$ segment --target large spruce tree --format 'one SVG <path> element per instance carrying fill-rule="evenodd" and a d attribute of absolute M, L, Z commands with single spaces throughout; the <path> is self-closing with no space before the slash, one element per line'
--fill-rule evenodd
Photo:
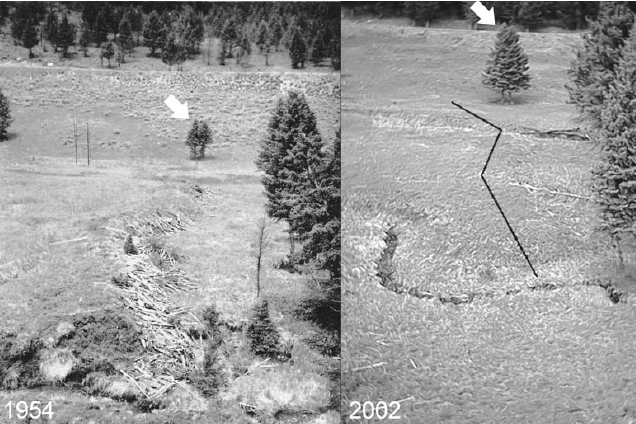
<path fill-rule="evenodd" d="M 503 24 L 497 35 L 495 46 L 490 55 L 486 69 L 483 75 L 483 84 L 501 93 L 501 103 L 504 104 L 508 103 L 512 104 L 512 93 L 520 90 L 529 88 L 530 77 L 528 73 L 528 58 L 520 44 L 518 35 L 513 27 Z"/>
<path fill-rule="evenodd" d="M 289 223 L 290 259 L 294 261 L 294 247 L 299 227 L 292 222 L 292 210 L 302 201 L 305 190 L 315 185 L 320 164 L 324 159 L 323 142 L 317 128 L 316 119 L 303 94 L 295 91 L 290 91 L 285 98 L 280 99 L 269 124 L 267 137 L 262 142 L 256 162 L 257 168 L 265 173 L 262 179 L 268 201 L 266 207 L 269 216 L 277 220 L 284 220 Z"/>
<path fill-rule="evenodd" d="M 598 195 L 601 207 L 601 229 L 611 237 L 619 258 L 619 268 L 623 267 L 623 259 L 620 245 L 620 241 L 623 235 L 636 235 L 636 33 L 632 32 L 623 49 L 622 56 L 615 69 L 615 77 L 610 83 L 604 98 L 603 108 L 600 112 L 601 134 L 603 144 L 602 163 L 593 170 L 593 186 Z"/>
<path fill-rule="evenodd" d="M 268 200 L 267 213 L 271 218 L 289 221 L 291 206 L 288 202 L 289 196 L 298 188 L 291 179 L 291 174 L 305 171 L 307 164 L 299 162 L 300 158 L 294 148 L 298 151 L 297 143 L 310 143 L 322 144 L 316 123 L 315 115 L 310 109 L 305 97 L 302 93 L 295 91 L 290 91 L 285 98 L 279 99 L 277 106 L 271 118 L 266 139 L 262 141 L 256 162 L 257 168 L 265 173 L 262 180 Z"/>
<path fill-rule="evenodd" d="M 601 113 L 604 107 L 605 95 L 615 76 L 617 65 L 622 55 L 622 48 L 632 28 L 634 16 L 626 4 L 615 2 L 602 2 L 598 20 L 592 23 L 590 32 L 583 35 L 584 43 L 583 49 L 577 53 L 577 59 L 572 62 L 570 70 L 568 71 L 569 81 L 566 85 L 570 96 L 570 101 L 575 104 L 582 117 L 586 119 L 593 130 L 598 130 L 602 127 L 601 118 Z"/>
<path fill-rule="evenodd" d="M 305 188 L 297 191 L 290 213 L 290 221 L 293 231 L 299 235 L 299 240 L 303 242 L 303 248 L 299 253 L 299 263 L 313 262 L 317 268 L 329 271 L 332 279 L 339 278 L 340 272 L 340 224 L 341 220 L 340 197 L 340 131 L 338 130 L 333 146 L 329 154 L 325 156 L 322 152 L 314 154 L 314 166 L 306 165 Z"/>

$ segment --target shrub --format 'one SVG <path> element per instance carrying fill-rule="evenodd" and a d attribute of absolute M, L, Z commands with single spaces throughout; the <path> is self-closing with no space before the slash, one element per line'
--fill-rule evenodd
<path fill-rule="evenodd" d="M 222 337 L 221 333 L 219 329 L 219 314 L 214 305 L 210 305 L 204 309 L 202 315 L 203 319 L 203 323 L 207 328 L 211 341 L 211 347 L 215 349 L 219 347 L 222 342 Z"/>
<path fill-rule="evenodd" d="M 253 317 L 247 329 L 247 336 L 250 343 L 250 350 L 257 355 L 275 357 L 278 352 L 278 347 L 279 335 L 276 329 L 270 320 L 267 300 L 262 300 L 255 308 Z"/>
<path fill-rule="evenodd" d="M 132 235 L 129 234 L 124 244 L 124 253 L 128 255 L 137 255 L 138 251 L 135 245 L 134 244 Z"/>
<path fill-rule="evenodd" d="M 13 121 L 13 120 L 10 114 L 10 104 L 8 98 L 0 91 L 0 142 L 8 139 L 8 128 Z"/>

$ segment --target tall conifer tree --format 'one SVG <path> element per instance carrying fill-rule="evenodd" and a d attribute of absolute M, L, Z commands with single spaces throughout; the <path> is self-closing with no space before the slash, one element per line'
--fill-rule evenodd
<path fill-rule="evenodd" d="M 490 55 L 487 66 L 482 79 L 483 84 L 501 93 L 501 103 L 504 104 L 508 103 L 512 104 L 512 93 L 520 90 L 529 88 L 530 77 L 528 73 L 528 58 L 519 42 L 519 37 L 515 30 L 510 26 L 504 24 L 497 34 L 495 46 Z"/>
<path fill-rule="evenodd" d="M 568 71 L 569 81 L 566 85 L 570 96 L 570 101 L 575 104 L 582 117 L 587 119 L 593 129 L 597 130 L 601 128 L 601 113 L 604 107 L 604 95 L 615 77 L 616 67 L 622 55 L 622 48 L 632 28 L 634 16 L 626 4 L 615 2 L 602 2 L 598 20 L 592 23 L 590 32 L 584 35 L 584 47 L 577 54 L 577 59 L 572 62 L 570 70 Z"/>
<path fill-rule="evenodd" d="M 610 84 L 604 99 L 604 106 L 600 114 L 601 130 L 603 144 L 602 163 L 593 170 L 593 186 L 599 197 L 601 208 L 601 229 L 611 237 L 619 258 L 619 267 L 624 266 L 620 242 L 623 235 L 636 235 L 636 33 L 632 32 L 623 49 L 622 57 L 619 61 L 615 70 L 615 77 Z"/>

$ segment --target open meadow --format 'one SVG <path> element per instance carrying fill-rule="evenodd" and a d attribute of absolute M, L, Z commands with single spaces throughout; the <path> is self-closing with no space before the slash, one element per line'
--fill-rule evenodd
<path fill-rule="evenodd" d="M 409 423 L 636 423 L 636 405 L 633 394 L 636 386 L 636 311 L 632 297 L 634 249 L 629 245 L 625 273 L 615 273 L 616 258 L 608 239 L 596 230 L 598 215 L 590 188 L 590 173 L 599 152 L 589 140 L 539 137 L 522 133 L 580 127 L 574 106 L 567 104 L 566 72 L 582 38 L 577 34 L 519 33 L 521 44 L 529 57 L 531 89 L 512 96 L 516 104 L 501 106 L 498 94 L 481 86 L 481 75 L 495 37 L 495 32 L 409 27 L 402 20 L 342 20 L 343 228 L 343 260 L 342 419 L 351 422 L 352 402 L 400 402 L 396 416 Z M 377 274 L 386 231 L 395 224 L 399 242 L 393 263 L 401 283 L 432 295 L 427 299 L 386 290 Z M 496 136 L 496 130 L 451 104 L 452 100 L 504 129 L 485 176 L 539 276 L 535 278 L 479 176 Z M 623 295 L 616 304 L 602 286 L 610 284 Z"/>
<path fill-rule="evenodd" d="M 8 415 L 7 402 L 52 402 L 53 423 L 309 422 L 324 423 L 337 421 L 339 360 L 318 350 L 325 336 L 316 325 L 296 317 L 300 302 L 313 295 L 309 276 L 291 273 L 277 266 L 289 251 L 285 224 L 269 222 L 271 246 L 265 253 L 261 275 L 262 297 L 269 300 L 271 321 L 292 351 L 292 361 L 264 361 L 250 352 L 244 333 L 256 302 L 256 262 L 250 255 L 258 220 L 264 216 L 265 195 L 254 160 L 279 96 L 292 87 L 304 91 L 324 139 L 332 139 L 340 116 L 339 73 L 290 71 L 264 72 L 183 72 L 153 71 L 145 68 L 83 69 L 66 66 L 43 67 L 13 61 L 0 66 L 0 87 L 11 103 L 12 122 L 8 141 L 0 143 L 0 364 L 0 423 L 24 422 Z M 221 343 L 213 360 L 214 374 L 223 384 L 209 383 L 213 396 L 205 397 L 206 377 L 182 374 L 209 362 L 202 341 L 201 321 L 209 319 Z M 194 118 L 208 121 L 214 139 L 204 160 L 189 160 L 185 139 Z M 171 94 L 189 105 L 190 120 L 176 120 L 163 101 Z M 133 235 L 140 255 L 124 254 L 126 235 Z M 87 124 L 90 138 L 90 166 L 87 162 Z M 209 306 L 215 306 L 218 316 L 204 314 Z M 74 118 L 78 128 L 77 164 Z"/>

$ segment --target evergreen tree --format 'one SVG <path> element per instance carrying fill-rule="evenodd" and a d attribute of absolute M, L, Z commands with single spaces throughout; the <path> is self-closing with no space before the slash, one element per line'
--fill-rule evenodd
<path fill-rule="evenodd" d="M 615 78 L 610 82 L 600 115 L 603 144 L 602 163 L 593 170 L 593 186 L 600 200 L 601 212 L 601 229 L 610 236 L 618 253 L 619 261 L 619 268 L 623 268 L 623 259 L 620 242 L 624 235 L 636 235 L 636 154 L 636 33 L 632 32 L 624 47 L 622 56 L 615 68 Z"/>
<path fill-rule="evenodd" d="M 95 36 L 97 17 L 100 10 L 100 5 L 96 2 L 85 2 L 81 4 L 83 5 L 81 19 L 82 17 L 83 28 L 87 33 L 86 38 L 89 43 L 98 42 L 99 40 Z"/>
<path fill-rule="evenodd" d="M 269 46 L 270 39 L 269 26 L 265 21 L 261 21 L 259 26 L 257 39 L 256 40 L 256 44 L 259 48 L 260 54 L 264 53 L 265 46 Z"/>
<path fill-rule="evenodd" d="M 337 71 L 340 71 L 341 67 L 341 47 L 340 36 L 338 35 L 333 37 L 330 48 L 330 53 L 332 68 Z"/>
<path fill-rule="evenodd" d="M 273 14 L 270 19 L 269 25 L 270 31 L 270 44 L 274 47 L 276 52 L 278 52 L 280 43 L 284 33 L 282 25 L 280 16 Z"/>
<path fill-rule="evenodd" d="M 513 27 L 504 24 L 497 34 L 495 46 L 490 55 L 486 69 L 483 75 L 483 84 L 497 91 L 501 92 L 501 103 L 504 104 L 508 103 L 512 104 L 512 92 L 518 91 L 522 89 L 528 89 L 530 78 L 528 74 L 528 58 L 519 42 L 519 37 Z"/>
<path fill-rule="evenodd" d="M 330 153 L 318 170 L 315 186 L 304 191 L 292 211 L 292 222 L 303 244 L 303 248 L 297 258 L 300 263 L 312 263 L 319 269 L 328 271 L 328 280 L 322 284 L 322 293 L 316 298 L 310 298 L 302 305 L 306 318 L 313 320 L 323 328 L 340 333 L 341 286 L 340 282 L 341 268 L 341 216 L 340 177 L 341 173 L 340 158 L 340 131 L 338 130 L 333 146 Z"/>
<path fill-rule="evenodd" d="M 289 53 L 291 60 L 293 69 L 304 68 L 305 61 L 307 60 L 307 47 L 303 37 L 299 30 L 295 29 L 292 36 Z"/>
<path fill-rule="evenodd" d="M 75 45 L 75 37 L 76 33 L 75 26 L 68 21 L 68 16 L 65 12 L 59 27 L 58 40 L 59 45 L 62 49 L 63 57 L 68 57 L 68 48 Z"/>
<path fill-rule="evenodd" d="M 326 55 L 327 46 L 326 46 L 324 41 L 325 35 L 324 31 L 319 31 L 316 35 L 313 45 L 310 59 L 314 66 L 319 66 Z"/>
<path fill-rule="evenodd" d="M 186 143 L 190 151 L 190 155 L 191 159 L 199 160 L 205 158 L 205 150 L 212 141 L 212 136 L 208 124 L 204 121 L 197 120 L 195 119 L 192 126 L 189 131 L 187 136 Z"/>
<path fill-rule="evenodd" d="M 115 53 L 115 47 L 112 41 L 102 42 L 101 47 L 100 56 L 101 66 L 103 66 L 103 60 L 105 57 L 108 61 L 108 67 L 110 68 L 111 59 L 114 57 Z"/>
<path fill-rule="evenodd" d="M 192 8 L 188 8 L 184 14 L 184 23 L 185 31 L 187 31 L 187 37 L 188 42 L 187 45 L 188 51 L 192 54 L 200 52 L 200 43 L 204 40 L 205 32 L 205 28 L 203 18 L 198 14 L 196 14 Z"/>
<path fill-rule="evenodd" d="M 139 45 L 139 38 L 142 33 L 143 29 L 143 15 L 139 9 L 130 7 L 124 16 L 130 23 L 134 41 L 134 45 L 137 46 Z"/>
<path fill-rule="evenodd" d="M 23 40 L 24 33 L 28 22 L 30 18 L 30 12 L 28 4 L 25 2 L 17 2 L 14 11 L 10 16 L 11 28 L 11 35 L 13 38 L 15 46 L 16 45 Z"/>
<path fill-rule="evenodd" d="M 143 31 L 144 43 L 146 47 L 150 48 L 150 55 L 154 57 L 156 50 L 163 45 L 166 31 L 162 20 L 159 14 L 154 9 L 149 16 L 144 26 Z"/>
<path fill-rule="evenodd" d="M 80 49 L 83 53 L 83 57 L 87 57 L 87 53 L 90 41 L 89 40 L 90 37 L 87 29 L 83 29 L 79 42 Z"/>
<path fill-rule="evenodd" d="M 185 59 L 185 49 L 180 43 L 174 31 L 170 31 L 167 36 L 164 44 L 162 47 L 161 57 L 162 61 L 168 65 L 170 70 L 174 64 L 181 64 Z"/>
<path fill-rule="evenodd" d="M 317 143 L 305 148 L 304 159 L 307 163 L 305 172 L 297 177 L 298 181 L 304 181 L 304 187 L 297 191 L 297 198 L 292 203 L 290 218 L 292 229 L 304 243 L 298 259 L 303 263 L 314 261 L 318 268 L 328 270 L 332 278 L 340 276 L 340 222 L 341 218 L 340 205 L 340 146 L 341 148 L 339 129 L 329 156 L 325 156 L 322 152 L 314 150 L 321 145 Z M 293 151 L 300 152 L 303 144 L 298 144 Z"/>
<path fill-rule="evenodd" d="M 234 18 L 229 18 L 225 23 L 222 31 L 221 38 L 221 42 L 224 44 L 225 58 L 232 58 L 232 51 L 238 40 L 239 35 Z"/>
<path fill-rule="evenodd" d="M 406 13 L 409 18 L 413 19 L 416 25 L 422 25 L 429 27 L 431 21 L 435 18 L 439 8 L 439 2 L 425 1 L 427 2 L 405 2 Z"/>
<path fill-rule="evenodd" d="M 316 125 L 316 119 L 308 104 L 304 95 L 295 91 L 290 91 L 286 97 L 280 99 L 270 121 L 267 138 L 262 141 L 256 163 L 258 169 L 264 172 L 262 179 L 268 201 L 266 208 L 268 216 L 277 220 L 285 220 L 290 224 L 289 237 L 291 254 L 289 259 L 293 259 L 294 251 L 295 233 L 296 229 L 291 222 L 292 211 L 302 191 L 308 187 L 315 178 L 317 165 L 320 161 L 323 144 Z"/>
<path fill-rule="evenodd" d="M 227 56 L 227 44 L 221 41 L 219 44 L 219 49 L 217 57 L 217 60 L 220 66 L 225 66 L 226 63 L 225 60 Z"/>
<path fill-rule="evenodd" d="M 565 25 L 568 30 L 578 30 L 587 28 L 587 17 L 597 18 L 599 11 L 599 2 L 575 1 L 573 2 L 564 2 L 559 5 L 561 6 L 556 12 L 558 17 Z"/>
<path fill-rule="evenodd" d="M 10 104 L 8 98 L 0 91 L 0 142 L 8 139 L 8 128 L 13 121 L 10 112 Z"/>
<path fill-rule="evenodd" d="M 0 26 L 4 25 L 6 21 L 9 16 L 9 11 L 8 4 L 5 2 L 0 2 Z"/>
<path fill-rule="evenodd" d="M 58 17 L 55 11 L 51 9 L 46 16 L 46 20 L 44 29 L 45 33 L 45 38 L 54 48 L 54 52 L 58 52 L 57 51 L 59 36 L 59 28 Z"/>
<path fill-rule="evenodd" d="M 114 20 L 116 19 L 112 7 L 109 2 L 101 2 L 101 8 L 98 13 L 95 22 L 95 32 L 96 42 L 100 42 L 104 41 L 108 39 L 108 35 L 117 31 L 117 28 L 119 21 Z"/>
<path fill-rule="evenodd" d="M 520 2 L 519 9 L 517 13 L 515 21 L 525 27 L 529 31 L 537 29 L 544 19 L 544 14 L 545 2 L 529 1 L 531 2 Z"/>
<path fill-rule="evenodd" d="M 29 49 L 29 58 L 33 58 L 32 48 L 38 44 L 38 37 L 36 29 L 36 24 L 33 19 L 29 19 L 26 24 L 24 30 L 22 37 L 22 43 L 25 48 Z"/>
<path fill-rule="evenodd" d="M 124 55 L 127 53 L 131 56 L 134 49 L 134 43 L 132 27 L 130 22 L 125 15 L 119 23 L 118 31 L 117 40 L 119 44 Z"/>
<path fill-rule="evenodd" d="M 248 28 L 244 27 L 241 31 L 238 37 L 236 45 L 237 51 L 237 64 L 246 64 L 248 59 L 251 54 L 251 42 L 249 38 L 248 32 Z"/>
<path fill-rule="evenodd" d="M 597 130 L 601 128 L 601 113 L 604 107 L 604 95 L 614 78 L 617 65 L 622 55 L 622 47 L 632 28 L 634 15 L 624 3 L 602 2 L 598 20 L 591 23 L 591 29 L 589 33 L 584 35 L 584 48 L 577 53 L 577 59 L 572 62 L 570 70 L 568 71 L 569 81 L 566 85 L 571 101 L 575 104 L 582 117 L 588 120 L 592 128 Z"/>
<path fill-rule="evenodd" d="M 277 355 L 278 351 L 279 335 L 270 318 L 268 304 L 267 300 L 264 300 L 255 306 L 254 314 L 247 329 L 246 335 L 250 343 L 250 350 L 257 355 L 273 357 Z"/>

